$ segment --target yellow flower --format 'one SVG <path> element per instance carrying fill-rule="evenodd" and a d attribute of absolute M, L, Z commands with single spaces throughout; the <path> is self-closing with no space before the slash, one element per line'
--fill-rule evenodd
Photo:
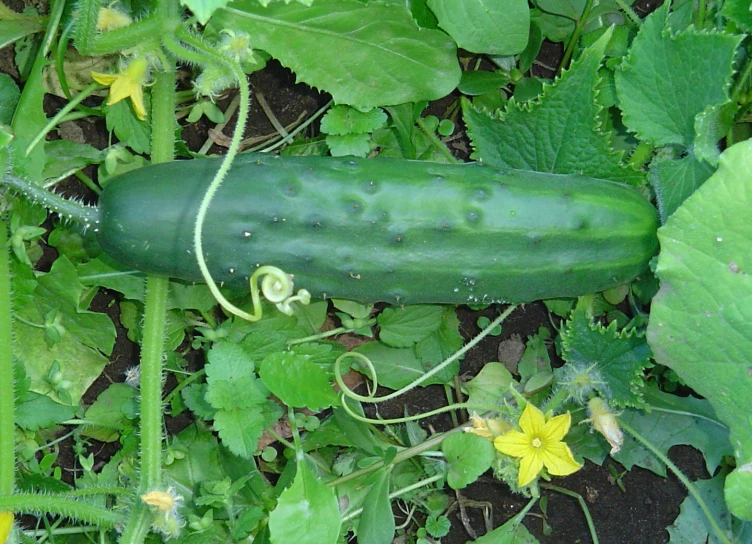
<path fill-rule="evenodd" d="M 14 519 L 13 513 L 8 511 L 0 511 L 0 544 L 4 544 L 7 542 L 13 525 Z"/>
<path fill-rule="evenodd" d="M 550 474 L 558 476 L 570 475 L 580 469 L 581 465 L 576 462 L 570 449 L 562 440 L 569 430 L 571 423 L 571 418 L 568 413 L 554 417 L 546 421 L 544 414 L 536 407 L 528 403 L 518 423 L 523 432 L 512 430 L 494 439 L 494 446 L 501 453 L 515 457 L 521 458 L 518 477 L 518 483 L 520 487 L 527 486 L 536 478 L 544 466 Z"/>
<path fill-rule="evenodd" d="M 146 75 L 148 64 L 145 58 L 135 58 L 128 66 L 125 70 L 118 74 L 106 74 L 95 72 L 91 72 L 91 76 L 96 82 L 110 87 L 110 91 L 107 105 L 112 105 L 126 98 L 130 98 L 135 112 L 138 118 L 143 121 L 146 117 L 146 111 L 143 99 L 143 87 L 146 81 Z"/>

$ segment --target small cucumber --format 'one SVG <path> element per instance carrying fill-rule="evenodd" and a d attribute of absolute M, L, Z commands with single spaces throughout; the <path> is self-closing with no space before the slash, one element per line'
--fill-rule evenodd
<path fill-rule="evenodd" d="M 587 177 L 497 169 L 475 163 L 456 165 L 389 159 L 361 159 L 321 157 L 281 157 L 262 154 L 241 154 L 213 199 L 203 229 L 203 245 L 208 266 L 217 283 L 246 287 L 248 278 L 259 265 L 272 265 L 294 275 L 296 287 L 308 289 L 314 297 L 400 304 L 522 302 L 555 297 L 569 297 L 601 291 L 628 282 L 646 269 L 649 259 L 656 253 L 658 218 L 655 208 L 633 187 Z M 219 164 L 216 158 L 153 165 L 124 174 L 108 183 L 100 198 L 97 232 L 103 250 L 123 265 L 140 271 L 202 282 L 191 242 L 198 206 Z"/>

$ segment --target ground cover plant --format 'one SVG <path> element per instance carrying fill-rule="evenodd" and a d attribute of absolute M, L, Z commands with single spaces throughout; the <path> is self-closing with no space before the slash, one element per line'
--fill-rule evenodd
<path fill-rule="evenodd" d="M 465 1 L 264 0 L 115 2 L 56 0 L 41 6 L 0 4 L 0 36 L 7 73 L 0 73 L 0 156 L 4 171 L 0 215 L 0 542 L 235 542 L 308 543 L 555 542 L 564 539 L 551 511 L 551 493 L 575 498 L 592 542 L 629 542 L 630 536 L 599 532 L 586 499 L 559 481 L 596 465 L 625 468 L 673 475 L 689 490 L 678 515 L 665 532 L 666 542 L 752 542 L 752 366 L 749 197 L 751 184 L 749 3 L 739 0 L 665 3 L 646 14 L 625 0 Z M 290 123 L 280 121 L 251 80 L 280 64 L 314 92 L 311 111 Z M 504 520 L 485 515 L 483 532 L 472 527 L 467 510 L 481 506 L 463 495 L 484 478 L 519 499 Z M 668 457 L 675 444 L 697 449 L 708 476 L 692 480 Z M 526 338 L 500 336 L 533 307 L 542 317 Z M 270 122 L 274 132 L 247 138 L 249 114 L 255 106 Z M 413 246 L 415 216 L 436 226 Z M 381 190 L 380 220 L 363 222 Z M 478 360 L 478 349 L 493 337 L 505 339 Z M 277 214 L 272 206 L 295 201 L 294 215 Z M 282 257 L 258 263 L 248 249 Z M 255 221 L 247 231 L 233 223 L 240 214 Z M 420 409 L 404 399 L 429 391 Z M 454 289 L 441 278 L 460 277 Z"/>

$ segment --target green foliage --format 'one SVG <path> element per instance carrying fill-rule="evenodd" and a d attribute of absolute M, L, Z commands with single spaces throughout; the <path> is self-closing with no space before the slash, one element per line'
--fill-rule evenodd
<path fill-rule="evenodd" d="M 465 433 L 456 433 L 447 437 L 442 444 L 442 448 L 447 464 L 447 482 L 452 489 L 463 489 L 475 481 L 491 467 L 496 455 L 493 445 L 489 440 L 473 434 Z"/>
<path fill-rule="evenodd" d="M 520 105 L 512 99 L 504 112 L 488 113 L 476 108 L 467 100 L 463 100 L 463 113 L 474 148 L 473 158 L 495 166 L 520 169 L 567 174 L 579 173 L 610 180 L 637 183 L 642 179 L 642 174 L 620 165 L 621 155 L 613 150 L 609 135 L 601 132 L 599 120 L 601 113 L 596 92 L 600 79 L 598 72 L 611 33 L 607 33 L 582 53 L 580 58 L 552 85 L 547 85 L 538 100 L 526 105 Z"/>
<path fill-rule="evenodd" d="M 314 87 L 327 90 L 337 103 L 367 108 L 376 106 L 435 99 L 446 95 L 456 87 L 461 76 L 454 42 L 441 32 L 417 27 L 406 7 L 393 3 L 362 3 L 355 0 L 318 0 L 309 8 L 296 3 L 286 4 L 277 1 L 266 8 L 258 6 L 255 0 L 243 0 L 215 14 L 211 23 L 224 28 L 243 31 L 252 36 L 254 46 L 267 52 L 294 71 L 299 79 Z M 390 86 L 373 86 L 375 74 L 390 74 Z M 371 21 L 378 21 L 379 25 L 371 25 Z M 313 39 L 317 47 L 310 47 Z"/>
<path fill-rule="evenodd" d="M 298 542 L 302 544 L 334 544 L 337 540 L 340 528 L 339 508 L 334 490 L 320 481 L 304 459 L 296 462 L 297 470 L 292 485 L 280 494 L 276 508 L 269 517 L 269 525 L 272 542 L 284 543 L 291 542 Z"/>
<path fill-rule="evenodd" d="M 718 171 L 679 208 L 659 234 L 663 250 L 658 260 L 657 273 L 661 283 L 661 288 L 653 303 L 648 335 L 656 360 L 672 369 L 692 388 L 710 401 L 721 420 L 728 425 L 739 464 L 744 465 L 752 459 L 752 428 L 748 417 L 750 398 L 745 392 L 750 378 L 746 362 L 752 357 L 752 344 L 743 332 L 750 320 L 748 299 L 750 295 L 748 270 L 750 266 L 748 246 L 752 233 L 744 211 L 749 207 L 752 144 L 749 140 L 731 147 L 722 155 Z"/>
<path fill-rule="evenodd" d="M 368 544 L 391 544 L 395 531 L 395 522 L 389 497 L 390 475 L 390 470 L 382 470 L 375 473 L 371 479 L 369 489 L 363 501 L 363 512 L 358 523 L 357 535 L 359 543 Z"/>

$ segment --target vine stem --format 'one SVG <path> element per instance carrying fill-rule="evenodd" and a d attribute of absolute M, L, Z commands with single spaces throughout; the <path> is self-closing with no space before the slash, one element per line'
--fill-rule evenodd
<path fill-rule="evenodd" d="M 139 491 L 143 493 L 159 488 L 161 483 L 162 435 L 162 362 L 165 338 L 166 320 L 166 303 L 169 285 L 168 277 L 147 276 L 142 346 L 141 350 L 140 407 L 140 476 Z M 175 67 L 171 65 L 164 65 L 164 71 L 156 73 L 152 96 L 152 163 L 169 162 L 174 156 Z M 151 524 L 151 513 L 148 506 L 137 500 L 120 541 L 126 544 L 143 544 Z"/>
<path fill-rule="evenodd" d="M 12 351 L 12 314 L 9 260 L 9 251 L 7 225 L 4 221 L 0 221 L 0 387 L 3 391 L 0 395 L 0 496 L 12 494 L 14 487 L 15 461 L 15 440 L 14 403 L 15 399 Z"/>
<path fill-rule="evenodd" d="M 123 515 L 110 509 L 99 507 L 83 501 L 54 494 L 28 493 L 21 492 L 5 497 L 0 497 L 0 511 L 9 510 L 33 515 L 42 512 L 66 517 L 102 527 L 111 527 L 124 521 Z"/>
<path fill-rule="evenodd" d="M 599 544 L 599 540 L 595 526 L 587 504 L 581 494 L 575 492 L 568 489 L 551 484 L 543 483 L 539 483 L 540 487 L 551 490 L 570 497 L 575 498 L 578 502 L 585 517 L 591 536 L 593 544 Z"/>
<path fill-rule="evenodd" d="M 402 495 L 444 479 L 444 474 L 438 474 L 433 476 L 429 477 L 393 492 L 388 495 L 389 501 Z M 363 506 L 341 517 L 343 523 L 352 519 L 362 514 L 363 510 Z"/>
<path fill-rule="evenodd" d="M 685 474 L 663 453 L 637 431 L 627 424 L 623 419 L 619 419 L 619 423 L 622 429 L 628 433 L 633 437 L 665 464 L 675 475 L 688 490 L 689 494 L 693 497 L 706 517 L 715 535 L 722 544 L 731 544 L 731 542 L 717 523 L 704 500 L 697 489 Z"/>
<path fill-rule="evenodd" d="M 219 62 L 231 71 L 239 86 L 239 97 L 238 118 L 228 151 L 202 199 L 194 225 L 193 245 L 197 263 L 203 278 L 214 297 L 224 309 L 236 316 L 249 321 L 258 321 L 260 316 L 246 312 L 229 302 L 220 291 L 209 270 L 204 256 L 202 236 L 204 223 L 211 203 L 232 165 L 240 147 L 246 126 L 250 104 L 250 89 L 245 74 L 237 64 L 214 50 L 183 27 L 178 27 L 176 31 L 177 39 L 169 36 L 165 43 L 166 47 L 179 56 L 202 66 L 211 61 Z M 177 41 L 180 39 L 196 51 L 189 50 Z M 252 287 L 251 292 L 253 297 L 254 291 Z"/>
<path fill-rule="evenodd" d="M 565 50 L 558 70 L 559 74 L 568 66 L 574 52 L 574 49 L 578 41 L 586 23 L 590 12 L 594 4 L 594 0 L 588 0 L 583 10 L 581 17 L 577 20 L 575 28 Z"/>
<path fill-rule="evenodd" d="M 345 353 L 336 360 L 334 370 L 337 383 L 344 395 L 355 400 L 371 403 L 378 403 L 387 401 L 403 395 L 440 372 L 450 364 L 463 356 L 498 326 L 516 309 L 519 305 L 510 305 L 494 320 L 476 336 L 451 356 L 441 363 L 423 375 L 404 387 L 390 394 L 379 397 L 364 396 L 355 393 L 346 386 L 339 370 L 341 361 L 348 356 L 362 358 L 370 368 L 375 390 L 378 383 L 375 370 L 368 359 L 356 352 Z"/>

